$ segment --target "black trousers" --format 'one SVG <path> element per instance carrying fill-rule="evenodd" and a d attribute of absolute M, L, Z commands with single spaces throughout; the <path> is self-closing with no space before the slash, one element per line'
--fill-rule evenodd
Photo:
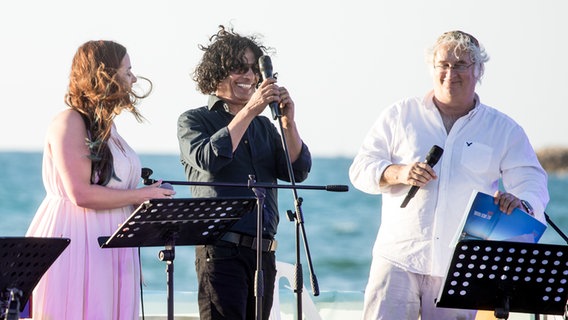
<path fill-rule="evenodd" d="M 196 257 L 195 262 L 198 281 L 198 298 L 200 320 L 218 320 L 222 319 L 239 320 L 256 320 L 255 278 L 256 270 L 256 250 L 241 246 L 229 245 L 225 246 L 217 245 L 196 246 Z M 262 306 L 262 320 L 268 320 L 272 306 L 274 290 L 274 283 L 276 275 L 275 258 L 274 252 L 263 252 L 262 259 L 263 287 Z"/>

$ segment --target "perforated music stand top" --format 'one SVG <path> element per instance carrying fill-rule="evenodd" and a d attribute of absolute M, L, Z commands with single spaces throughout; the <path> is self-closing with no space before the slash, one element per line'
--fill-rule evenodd
<path fill-rule="evenodd" d="M 244 198 L 198 198 L 176 199 L 156 199 L 148 201 L 135 210 L 127 220 L 121 225 L 111 237 L 99 237 L 99 243 L 102 248 L 164 246 L 173 234 L 176 234 L 175 245 L 200 245 L 213 243 L 226 232 L 246 213 L 252 211 L 256 203 L 256 198 L 252 197 Z"/>
<path fill-rule="evenodd" d="M 568 246 L 498 241 L 472 240 L 463 240 L 457 244 L 445 282 L 436 305 L 440 307 L 486 310 L 496 310 L 502 306 L 504 297 L 509 297 L 509 304 L 508 311 L 512 312 L 559 315 L 564 313 L 568 296 Z"/>
<path fill-rule="evenodd" d="M 0 295 L 3 301 L 8 298 L 9 289 L 15 288 L 20 290 L 22 294 L 20 301 L 20 312 L 24 309 L 31 293 L 41 278 L 48 269 L 70 243 L 70 239 L 66 238 L 12 237 L 2 237 L 0 240 Z"/>

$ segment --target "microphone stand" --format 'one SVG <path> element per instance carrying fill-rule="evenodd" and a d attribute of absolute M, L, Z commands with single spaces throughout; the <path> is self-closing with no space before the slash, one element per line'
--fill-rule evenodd
<path fill-rule="evenodd" d="M 288 218 L 292 223 L 295 219 L 295 248 L 296 258 L 294 276 L 295 274 L 293 289 L 296 294 L 297 314 L 297 319 L 301 319 L 303 314 L 302 305 L 303 279 L 303 274 L 300 256 L 300 234 L 302 238 L 305 250 L 312 291 L 314 296 L 319 296 L 319 287 L 316 275 L 315 276 L 307 238 L 304 226 L 304 221 L 301 207 L 303 200 L 298 194 L 296 188 L 292 189 L 295 208 L 295 212 L 287 211 Z M 274 119 L 278 119 L 282 144 L 285 153 L 290 183 L 294 187 L 296 186 L 296 184 L 289 152 L 286 139 L 283 128 L 282 120 L 280 112 L 275 112 L 273 115 Z"/>
<path fill-rule="evenodd" d="M 551 226 L 561 237 L 568 245 L 568 238 L 560 229 L 550 218 L 548 214 L 545 211 L 544 213 L 546 221 L 551 225 Z"/>
<path fill-rule="evenodd" d="M 261 247 L 263 214 L 262 209 L 265 196 L 265 189 L 269 188 L 286 189 L 292 189 L 295 193 L 296 189 L 317 190 L 322 190 L 336 192 L 343 192 L 348 191 L 348 186 L 344 185 L 328 185 L 324 186 L 306 185 L 283 185 L 268 183 L 257 183 L 254 175 L 249 175 L 248 183 L 244 184 L 242 183 L 202 182 L 176 181 L 162 180 L 163 184 L 167 183 L 173 185 L 213 186 L 251 188 L 255 194 L 257 201 L 257 241 L 256 245 L 257 257 L 257 268 L 255 276 L 256 312 L 257 320 L 262 319 L 262 297 L 264 293 L 264 288 L 262 268 L 262 249 Z M 149 177 L 153 172 L 150 168 L 143 168 L 141 176 L 145 185 L 150 185 L 158 181 Z M 302 281 L 298 282 L 298 277 L 301 281 L 301 269 L 296 270 L 297 278 L 295 282 L 296 287 L 300 284 L 299 288 L 302 288 Z M 319 295 L 319 290 L 316 286 L 312 285 L 314 291 L 314 295 Z M 299 212 L 301 199 L 297 203 L 297 212 Z M 299 312 L 301 312 L 301 296 L 298 303 L 299 308 Z M 297 253 L 297 259 L 299 259 L 299 254 Z M 315 276 L 310 278 L 314 280 Z M 297 252 L 299 248 L 297 244 Z M 306 251 L 309 255 L 309 250 Z M 288 161 L 290 167 L 290 162 Z M 299 315 L 301 318 L 301 313 Z"/>
<path fill-rule="evenodd" d="M 299 320 L 302 316 L 302 301 L 301 297 L 303 285 L 302 267 L 300 261 L 300 232 L 302 237 L 308 262 L 311 283 L 314 296 L 319 296 L 319 288 L 316 277 L 313 271 L 313 267 L 310 252 L 304 227 L 304 221 L 301 206 L 303 199 L 299 197 L 295 188 L 292 188 L 293 192 L 295 208 L 294 214 L 289 209 L 287 212 L 289 220 L 292 221 L 296 220 L 296 256 L 295 273 L 294 290 L 297 296 L 297 315 Z M 282 144 L 285 154 L 290 184 L 295 187 L 295 180 L 291 161 L 282 122 L 282 118 L 278 104 L 272 101 L 269 105 L 272 116 L 274 120 L 278 119 Z M 260 70 L 263 79 L 274 78 L 270 56 L 263 55 L 258 60 Z"/>
<path fill-rule="evenodd" d="M 568 238 L 565 233 L 563 233 L 559 227 L 554 223 L 546 212 L 544 212 L 545 218 L 547 222 L 560 236 L 568 245 Z M 566 309 L 563 316 L 563 319 L 568 319 L 568 301 L 567 304 Z M 537 314 L 535 314 L 535 319 L 539 319 L 539 315 Z"/>

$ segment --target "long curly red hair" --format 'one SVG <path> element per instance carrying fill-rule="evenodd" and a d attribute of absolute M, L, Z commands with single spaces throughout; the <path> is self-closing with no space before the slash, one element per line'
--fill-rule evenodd
<path fill-rule="evenodd" d="M 92 171 L 91 182 L 102 185 L 106 185 L 114 175 L 112 155 L 107 143 L 109 138 L 114 118 L 124 110 L 131 112 L 140 123 L 144 119 L 135 106 L 139 100 L 148 96 L 151 91 L 151 83 L 147 78 L 142 78 L 150 83 L 150 88 L 146 93 L 139 95 L 133 92 L 130 84 L 122 83 L 117 76 L 117 72 L 127 52 L 125 47 L 113 41 L 98 40 L 96 41 L 88 41 L 79 47 L 73 59 L 69 80 L 68 90 L 65 96 L 65 103 L 71 108 L 79 112 L 85 121 L 88 136 L 87 141 L 90 151 L 90 158 L 92 162 Z"/>

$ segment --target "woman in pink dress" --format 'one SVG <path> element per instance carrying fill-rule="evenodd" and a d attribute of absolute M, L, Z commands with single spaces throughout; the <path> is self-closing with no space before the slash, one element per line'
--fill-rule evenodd
<path fill-rule="evenodd" d="M 138 204 L 150 199 L 171 198 L 176 191 L 159 187 L 161 182 L 137 189 L 141 174 L 141 166 L 139 158 L 117 131 L 113 119 L 124 110 L 131 112 L 140 122 L 142 118 L 135 106 L 138 100 L 147 96 L 150 90 L 142 96 L 132 92 L 132 84 L 138 80 L 131 72 L 130 59 L 125 47 L 112 41 L 89 41 L 82 45 L 75 54 L 72 65 L 68 90 L 65 99 L 68 108 L 55 117 L 48 130 L 43 157 L 43 181 L 46 191 L 46 196 L 29 227 L 27 236 L 40 237 L 62 237 L 71 239 L 69 245 L 45 274 L 32 294 L 32 311 L 34 320 L 123 319 L 139 319 L 140 283 L 139 257 L 136 248 L 101 249 L 98 243 L 98 237 L 112 235 L 119 225 L 126 220 Z"/>

